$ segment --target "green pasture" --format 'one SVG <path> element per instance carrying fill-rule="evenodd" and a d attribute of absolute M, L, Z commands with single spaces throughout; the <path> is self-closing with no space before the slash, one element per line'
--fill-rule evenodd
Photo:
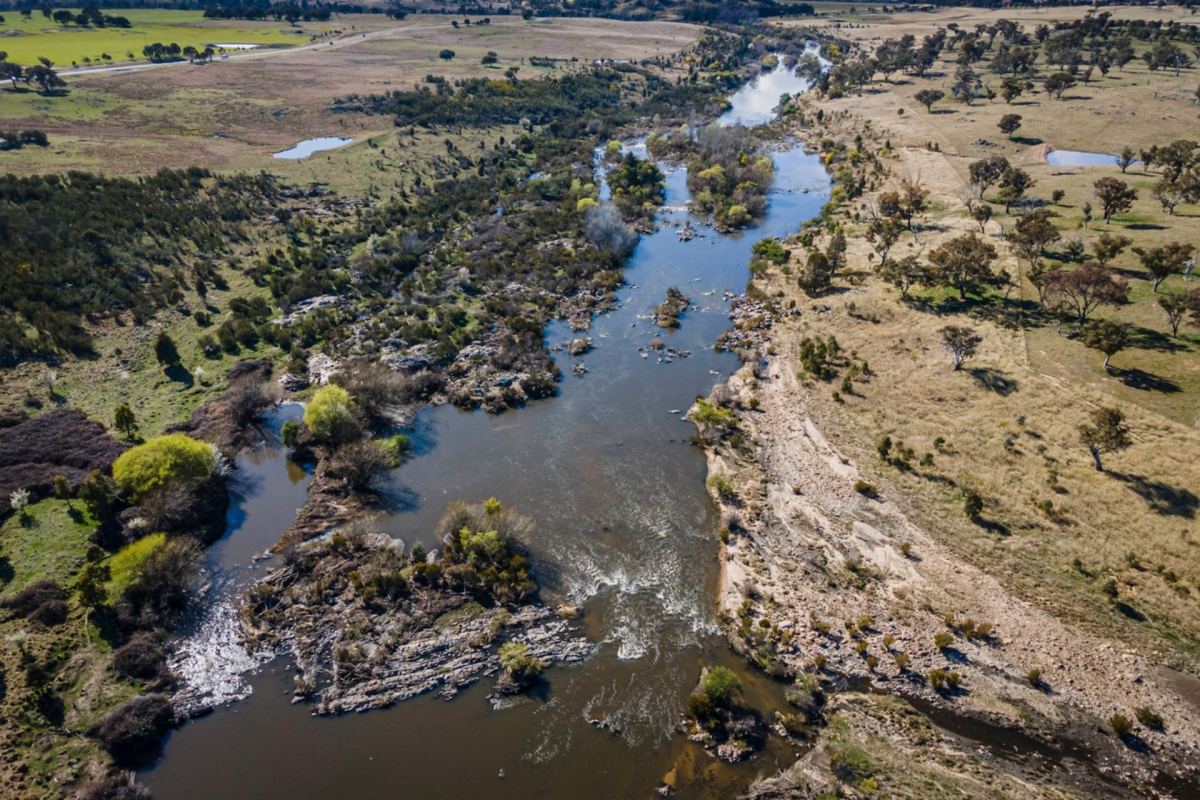
<path fill-rule="evenodd" d="M 155 42 L 201 48 L 210 44 L 238 43 L 265 46 L 287 46 L 307 43 L 312 35 L 336 27 L 336 21 L 304 23 L 294 27 L 282 21 L 204 20 L 202 11 L 150 9 L 106 9 L 105 14 L 128 17 L 132 24 L 131 28 L 62 27 L 35 10 L 31 17 L 23 17 L 16 11 L 3 11 L 4 22 L 0 24 L 0 51 L 7 52 L 9 61 L 22 64 L 35 64 L 39 57 L 46 57 L 60 68 L 93 63 L 114 63 L 143 60 L 142 47 Z"/>

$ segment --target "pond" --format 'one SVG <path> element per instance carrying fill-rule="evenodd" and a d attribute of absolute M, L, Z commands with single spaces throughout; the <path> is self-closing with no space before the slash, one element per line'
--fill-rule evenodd
<path fill-rule="evenodd" d="M 1119 157 L 1111 154 L 1094 152 L 1065 150 L 1052 149 L 1047 153 L 1046 160 L 1049 165 L 1060 167 L 1074 167 L 1119 166 Z M 1135 161 L 1134 164 L 1141 163 Z"/>
<path fill-rule="evenodd" d="M 301 141 L 291 148 L 274 153 L 274 158 L 292 160 L 303 159 L 317 152 L 336 149 L 346 145 L 353 141 L 350 137 L 318 137 Z"/>
<path fill-rule="evenodd" d="M 251 698 L 185 726 L 170 736 L 161 762 L 142 776 L 157 798 L 378 797 L 618 798 L 647 796 L 673 765 L 687 773 L 690 758 L 705 777 L 681 790 L 680 797 L 726 797 L 760 773 L 770 773 L 794 759 L 792 748 L 732 767 L 716 763 L 674 732 L 703 665 L 722 663 L 746 672 L 718 632 L 715 616 L 718 520 L 705 490 L 706 465 L 682 412 L 740 365 L 734 355 L 713 350 L 713 341 L 729 327 L 727 299 L 747 286 L 751 245 L 765 236 L 787 236 L 820 211 L 831 185 L 818 157 L 797 148 L 773 153 L 777 170 L 766 216 L 755 228 L 727 236 L 700 226 L 701 236 L 682 242 L 676 231 L 688 220 L 686 169 L 668 169 L 666 203 L 657 232 L 643 236 L 628 262 L 617 309 L 596 318 L 589 333 L 596 349 L 577 359 L 557 350 L 555 357 L 565 376 L 557 397 L 497 416 L 445 406 L 422 411 L 415 422 L 413 458 L 390 476 L 389 495 L 394 508 L 378 525 L 394 536 L 433 545 L 430 533 L 449 500 L 497 497 L 535 521 L 529 544 L 544 597 L 582 605 L 586 631 L 601 647 L 580 667 L 549 669 L 547 691 L 497 712 L 487 701 L 487 679 L 449 703 L 428 695 L 383 711 L 326 719 L 313 718 L 304 705 L 291 705 L 291 673 L 283 662 L 251 677 Z M 781 79 L 775 70 L 735 95 L 732 113 L 744 121 L 768 121 L 781 93 L 808 85 Z M 694 301 L 677 330 L 660 330 L 649 315 L 673 285 Z M 745 675 L 747 696 L 764 708 L 782 705 L 782 687 L 755 675 Z M 561 321 L 545 331 L 552 347 L 577 336 Z M 648 346 L 656 337 L 681 355 L 665 358 Z M 589 370 L 582 378 L 571 375 L 578 360 Z M 238 559 L 261 548 L 258 541 L 241 549 Z"/>

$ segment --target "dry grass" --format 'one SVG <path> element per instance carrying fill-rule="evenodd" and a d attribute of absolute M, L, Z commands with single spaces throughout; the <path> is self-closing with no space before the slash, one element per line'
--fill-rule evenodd
<path fill-rule="evenodd" d="M 800 403 L 858 464 L 873 465 L 879 483 L 895 485 L 907 512 L 951 548 L 1017 592 L 1086 627 L 1153 649 L 1167 641 L 1188 661 L 1199 655 L 1200 531 L 1197 527 L 1200 435 L 1193 426 L 1200 403 L 1199 362 L 1194 343 L 1180 342 L 1178 351 L 1130 350 L 1114 359 L 1115 367 L 1137 367 L 1171 380 L 1180 391 L 1158 392 L 1130 388 L 1102 370 L 1096 353 L 1058 334 L 1052 325 L 1025 330 L 1004 325 L 1000 299 L 965 310 L 937 304 L 943 293 L 925 293 L 925 303 L 900 303 L 897 291 L 873 277 L 816 300 L 805 297 L 791 281 L 776 273 L 767 288 L 797 302 L 803 316 L 776 335 L 777 349 L 795 365 L 801 336 L 834 334 L 845 349 L 868 361 L 875 375 L 839 404 L 831 395 L 837 384 L 811 383 Z M 848 99 L 819 103 L 833 121 L 820 133 L 847 141 L 861 131 L 871 148 L 894 147 L 890 184 L 915 176 L 932 192 L 933 209 L 916 237 L 906 237 L 893 255 L 922 251 L 973 227 L 957 197 L 966 186 L 966 166 L 976 158 L 1001 152 L 1029 169 L 1040 182 L 1033 194 L 1046 197 L 1054 187 L 1067 190 L 1060 224 L 1074 236 L 1081 204 L 1094 177 L 1119 170 L 1056 170 L 1038 161 L 1026 146 L 1003 142 L 993 123 L 1006 110 L 1002 101 L 930 116 L 910 96 L 931 81 L 916 80 Z M 1123 143 L 1139 147 L 1194 133 L 1195 112 L 1177 99 L 1185 82 L 1132 66 L 1109 83 L 1087 88 L 1091 101 L 1046 101 L 1010 109 L 1025 116 L 1025 131 L 1065 148 L 1118 151 Z M 1096 473 L 1076 431 L 1092 409 L 1114 404 L 1126 412 L 1135 445 L 1106 459 L 1108 473 Z M 1130 217 L 1112 225 L 1141 243 L 1196 236 L 1196 216 L 1165 217 L 1143 197 Z M 954 371 L 937 332 L 947 324 L 971 324 L 985 336 L 980 352 L 963 371 Z M 935 458 L 932 466 L 905 473 L 882 464 L 875 453 L 877 439 L 885 434 Z M 1160 333 L 1168 332 L 1145 281 L 1134 277 L 1134 302 L 1116 315 Z M 857 223 L 848 224 L 850 268 L 869 271 L 870 250 Z M 987 500 L 982 525 L 969 522 L 962 510 L 963 486 L 976 487 Z M 1127 109 L 1098 127 L 1091 110 L 1096 107 Z M 889 17 L 887 30 L 856 29 L 855 36 L 895 36 Z M 1167 230 L 1128 228 L 1132 219 L 1160 224 Z M 1118 603 L 1101 589 L 1110 577 L 1118 583 Z M 1001 265 L 1017 275 L 1017 260 L 1004 252 Z M 922 16 L 921 36 L 943 15 Z M 1005 252 L 994 222 L 988 236 Z M 979 137 L 999 143 L 997 148 L 973 144 Z M 1135 269 L 1129 253 L 1117 265 Z M 947 441 L 942 451 L 933 446 L 937 436 Z M 1131 173 L 1135 185 L 1147 179 Z"/>
<path fill-rule="evenodd" d="M 528 65 L 529 56 L 568 60 L 557 71 L 573 68 L 570 59 L 640 59 L 678 52 L 694 43 L 700 28 L 676 23 L 628 23 L 610 20 L 561 19 L 526 22 L 518 18 L 495 18 L 490 26 L 451 27 L 449 18 L 414 17 L 379 31 L 380 15 L 367 15 L 361 21 L 351 15 L 342 22 L 346 30 L 359 23 L 366 32 L 325 45 L 237 58 L 204 65 L 178 65 L 132 73 L 81 75 L 70 79 L 70 94 L 59 99 L 0 90 L 0 115 L 13 127 L 35 127 L 48 131 L 52 146 L 44 151 L 28 148 L 6 161 L 5 168 L 23 174 L 81 168 L 120 174 L 144 174 L 165 167 L 203 166 L 215 169 L 268 170 L 289 176 L 296 168 L 272 158 L 271 154 L 309 137 L 341 135 L 363 140 L 393 131 L 392 118 L 330 112 L 329 103 L 338 96 L 409 88 L 430 73 L 452 78 L 499 76 L 514 66 L 522 79 L 556 72 Z M 497 52 L 501 61 L 490 68 L 479 63 L 487 51 Z M 457 56 L 449 62 L 437 57 L 441 49 L 453 49 Z M 329 175 L 344 174 L 346 164 L 338 164 Z"/>

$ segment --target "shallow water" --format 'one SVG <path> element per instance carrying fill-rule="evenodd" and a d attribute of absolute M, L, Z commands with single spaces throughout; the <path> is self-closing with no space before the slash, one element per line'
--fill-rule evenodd
<path fill-rule="evenodd" d="M 774 118 L 774 110 L 783 94 L 793 95 L 802 92 L 808 88 L 811 81 L 783 65 L 782 60 L 772 71 L 765 72 L 744 86 L 730 98 L 730 109 L 717 120 L 718 124 L 729 126 L 733 125 L 756 126 L 768 123 Z M 814 48 L 808 51 L 816 56 L 817 52 Z"/>
<path fill-rule="evenodd" d="M 274 158 L 292 160 L 303 159 L 317 152 L 337 149 L 350 143 L 353 139 L 346 137 L 318 137 L 301 141 L 291 148 L 274 153 Z"/>
<path fill-rule="evenodd" d="M 1053 149 L 1046 156 L 1047 163 L 1052 166 L 1068 167 L 1118 166 L 1118 156 L 1105 153 Z"/>
<path fill-rule="evenodd" d="M 681 418 L 694 399 L 739 366 L 734 355 L 713 351 L 712 342 L 729 325 L 724 291 L 744 291 L 751 244 L 765 236 L 786 236 L 817 213 L 828 197 L 829 180 L 817 158 L 797 149 L 774 154 L 778 171 L 765 220 L 742 234 L 722 236 L 705 227 L 690 243 L 678 240 L 676 227 L 688 219 L 685 170 L 668 171 L 667 204 L 659 231 L 642 238 L 628 263 L 618 309 L 596 318 L 590 331 L 596 349 L 581 358 L 555 354 L 565 376 L 558 396 L 497 417 L 444 406 L 422 412 L 415 423 L 413 458 L 389 477 L 390 509 L 378 526 L 410 543 L 432 544 L 430 532 L 449 500 L 496 497 L 532 518 L 536 529 L 528 543 L 545 598 L 582 604 L 584 627 L 601 646 L 597 655 L 579 667 L 550 669 L 546 693 L 497 712 L 486 702 L 486 679 L 451 703 L 426 696 L 381 712 L 315 720 L 304 706 L 290 706 L 291 675 L 281 663 L 252 678 L 251 699 L 188 725 L 170 736 L 162 762 L 143 776 L 157 798 L 256 797 L 646 797 L 680 754 L 695 756 L 695 748 L 673 732 L 703 664 L 738 662 L 717 634 L 714 613 L 717 520 L 704 488 L 704 455 L 688 443 L 694 428 Z M 734 769 L 717 765 L 701 754 L 696 767 L 706 771 L 681 796 L 727 797 L 729 780 L 776 770 L 775 753 Z M 734 114 L 765 121 L 778 100 L 780 81 L 771 73 L 734 95 Z M 662 331 L 647 316 L 674 285 L 694 301 L 677 331 Z M 294 512 L 292 497 L 247 516 L 242 531 L 260 523 L 281 532 Z M 217 560 L 235 563 L 262 549 L 267 538 L 234 546 L 241 532 L 225 540 Z M 748 675 L 747 694 L 762 706 L 781 704 L 781 687 Z M 646 345 L 655 337 L 691 356 L 661 361 Z M 564 323 L 554 323 L 545 334 L 552 347 L 575 336 Z M 622 732 L 618 737 L 590 723 L 599 718 Z M 576 360 L 589 367 L 583 378 L 571 375 Z"/>

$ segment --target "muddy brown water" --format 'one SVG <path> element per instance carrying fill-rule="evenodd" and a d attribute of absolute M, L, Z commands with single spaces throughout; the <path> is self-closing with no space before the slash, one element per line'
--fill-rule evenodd
<path fill-rule="evenodd" d="M 740 666 L 717 633 L 715 617 L 716 534 L 719 524 L 704 487 L 705 463 L 682 412 L 739 366 L 734 355 L 713 351 L 713 342 L 728 325 L 726 292 L 741 293 L 747 284 L 750 247 L 763 236 L 787 236 L 816 214 L 828 197 L 830 182 L 818 159 L 798 148 L 774 153 L 777 170 L 766 218 L 744 233 L 724 237 L 705 227 L 693 241 L 679 241 L 676 227 L 689 219 L 685 170 L 668 170 L 667 203 L 658 232 L 643 237 L 628 262 L 618 310 L 598 317 L 589 332 L 596 349 L 581 358 L 556 353 L 565 376 L 558 396 L 497 417 L 444 407 L 424 411 L 415 422 L 413 458 L 390 476 L 381 528 L 407 541 L 434 545 L 430 531 L 450 500 L 495 497 L 533 519 L 536 530 L 528 544 L 545 598 L 581 605 L 585 629 L 598 645 L 596 654 L 581 667 L 549 669 L 544 692 L 497 711 L 486 701 L 486 679 L 450 702 L 428 695 L 379 712 L 314 719 L 305 705 L 291 705 L 291 670 L 281 660 L 250 676 L 251 697 L 190 723 L 170 735 L 159 762 L 140 776 L 158 798 L 482 797 L 645 798 L 674 765 L 688 797 L 728 796 L 731 784 L 774 772 L 797 755 L 784 745 L 738 767 L 719 766 L 676 733 L 687 697 L 705 664 Z M 247 486 L 231 514 L 230 532 L 208 556 L 225 587 L 242 588 L 265 568 L 248 566 L 250 557 L 270 547 L 302 502 L 308 477 L 289 467 L 276 443 L 241 462 Z M 781 68 L 742 88 L 722 123 L 764 124 L 781 93 L 803 91 L 805 80 Z M 694 301 L 677 331 L 662 331 L 648 316 L 673 285 Z M 783 705 L 781 686 L 746 674 L 748 700 L 764 709 Z M 555 323 L 545 334 L 551 347 L 574 337 L 565 324 Z M 648 347 L 656 336 L 685 356 L 661 356 Z M 582 378 L 571 374 L 575 361 L 589 368 Z"/>

